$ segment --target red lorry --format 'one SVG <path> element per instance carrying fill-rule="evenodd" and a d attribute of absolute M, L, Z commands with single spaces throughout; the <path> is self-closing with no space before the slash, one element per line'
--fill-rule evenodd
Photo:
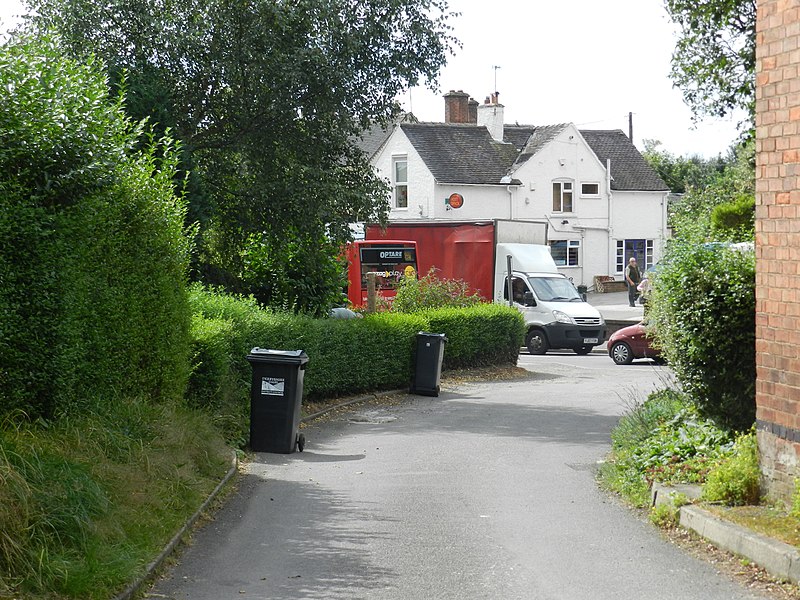
<path fill-rule="evenodd" d="M 366 240 L 412 240 L 416 242 L 418 270 L 420 276 L 425 276 L 433 267 L 436 277 L 444 279 L 462 279 L 469 284 L 471 293 L 477 293 L 488 301 L 492 302 L 495 277 L 495 249 L 498 243 L 546 244 L 547 224 L 542 222 L 501 220 L 483 221 L 419 221 L 391 222 L 384 230 L 378 225 L 367 225 L 365 232 Z"/>

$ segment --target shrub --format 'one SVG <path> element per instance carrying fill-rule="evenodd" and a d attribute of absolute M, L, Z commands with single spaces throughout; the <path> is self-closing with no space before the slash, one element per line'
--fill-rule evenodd
<path fill-rule="evenodd" d="M 755 265 L 753 253 L 733 250 L 721 245 L 706 244 L 697 246 L 675 243 L 670 249 L 667 259 L 657 275 L 649 304 L 649 317 L 657 342 L 683 388 L 704 415 L 731 429 L 743 431 L 749 429 L 755 419 Z"/>
<path fill-rule="evenodd" d="M 696 409 L 684 394 L 671 390 L 661 390 L 651 394 L 645 402 L 633 406 L 622 418 L 612 433 L 612 452 L 608 460 L 600 469 L 599 477 L 605 486 L 623 496 L 637 506 L 645 506 L 649 501 L 649 484 L 654 481 L 668 483 L 691 482 L 703 482 L 712 468 L 731 452 L 733 445 L 729 433 L 717 427 L 709 420 L 700 418 Z"/>
<path fill-rule="evenodd" d="M 755 433 L 751 432 L 740 436 L 736 440 L 732 455 L 711 472 L 703 488 L 703 499 L 712 502 L 720 502 L 730 506 L 738 506 L 758 503 L 760 492 L 760 472 L 758 458 L 758 447 Z"/>
<path fill-rule="evenodd" d="M 718 238 L 732 241 L 753 240 L 755 224 L 755 200 L 753 195 L 744 195 L 735 200 L 717 205 L 711 212 L 711 222 L 714 233 Z"/>
<path fill-rule="evenodd" d="M 253 298 L 232 296 L 196 285 L 191 288 L 190 301 L 194 314 L 192 329 L 193 366 L 188 395 L 191 404 L 211 412 L 232 442 L 243 443 L 247 422 L 251 369 L 245 357 L 254 346 L 278 349 L 302 349 L 310 356 L 304 380 L 305 398 L 324 399 L 382 389 L 403 388 L 409 384 L 413 369 L 416 334 L 422 330 L 446 334 L 449 340 L 445 349 L 445 368 L 500 364 L 515 364 L 524 332 L 524 323 L 518 311 L 505 307 L 482 304 L 463 309 L 446 308 L 409 314 L 389 312 L 375 314 L 359 319 L 318 319 L 260 308 Z"/>
<path fill-rule="evenodd" d="M 445 307 L 464 307 L 473 306 L 481 302 L 479 294 L 469 294 L 469 287 L 465 281 L 458 279 L 439 279 L 432 268 L 427 275 L 419 279 L 412 277 L 403 277 L 398 284 L 396 295 L 390 308 L 395 312 L 412 313 L 422 310 Z"/>

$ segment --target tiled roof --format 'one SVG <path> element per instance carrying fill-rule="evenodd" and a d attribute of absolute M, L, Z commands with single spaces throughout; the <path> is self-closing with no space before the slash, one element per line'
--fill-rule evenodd
<path fill-rule="evenodd" d="M 559 124 L 555 125 L 534 127 L 514 126 L 508 127 L 509 133 L 504 132 L 504 137 L 509 134 L 515 135 L 514 129 L 519 129 L 520 133 L 526 130 L 530 132 L 524 146 L 520 149 L 520 153 L 516 160 L 516 166 L 523 164 L 556 137 L 563 129 L 567 127 L 567 124 Z"/>
<path fill-rule="evenodd" d="M 668 187 L 655 171 L 644 159 L 641 154 L 621 130 L 581 130 L 580 132 L 602 164 L 606 166 L 606 161 L 610 159 L 610 171 L 612 179 L 611 189 L 621 191 L 669 191 Z"/>
<path fill-rule="evenodd" d="M 403 123 L 400 127 L 411 142 L 435 178 L 440 183 L 485 184 L 500 184 L 502 178 L 506 176 L 517 155 L 517 151 L 512 144 L 498 142 L 493 139 L 486 128 L 468 124 L 418 123 Z"/>
<path fill-rule="evenodd" d="M 423 123 L 401 123 L 401 128 L 439 183 L 484 184 L 501 184 L 501 179 L 532 157 L 554 139 L 569 124 L 558 124 L 545 126 L 509 125 L 504 126 L 504 143 L 496 142 L 485 127 L 467 124 Z M 621 130 L 580 130 L 581 134 L 604 167 L 609 159 L 611 163 L 611 190 L 624 191 L 667 191 L 668 187 L 646 162 L 640 153 Z"/>
<path fill-rule="evenodd" d="M 386 125 L 375 124 L 371 127 L 363 132 L 359 138 L 355 140 L 355 144 L 371 159 L 384 145 L 398 124 L 404 122 L 416 122 L 416 117 L 410 113 L 403 113 L 397 119 Z"/>

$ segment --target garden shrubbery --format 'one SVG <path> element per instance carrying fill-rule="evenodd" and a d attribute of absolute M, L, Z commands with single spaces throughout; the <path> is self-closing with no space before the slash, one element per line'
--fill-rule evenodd
<path fill-rule="evenodd" d="M 734 249 L 722 244 L 681 244 L 676 241 L 670 249 L 668 259 L 658 271 L 649 303 L 649 320 L 658 344 L 684 390 L 703 415 L 728 428 L 740 431 L 749 430 L 755 419 L 755 263 L 753 251 Z"/>
<path fill-rule="evenodd" d="M 612 454 L 601 470 L 601 478 L 609 488 L 621 494 L 638 506 L 645 506 L 649 501 L 649 487 L 652 482 L 671 483 L 685 482 L 703 483 L 720 461 L 731 453 L 733 448 L 733 435 L 700 416 L 694 406 L 684 394 L 668 389 L 652 393 L 642 404 L 635 406 L 625 415 L 612 433 Z"/>

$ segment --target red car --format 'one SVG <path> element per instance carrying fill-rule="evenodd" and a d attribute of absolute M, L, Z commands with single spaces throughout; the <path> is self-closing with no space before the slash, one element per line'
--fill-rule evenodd
<path fill-rule="evenodd" d="M 607 343 L 608 354 L 617 365 L 630 364 L 634 359 L 643 358 L 661 359 L 659 351 L 652 346 L 652 339 L 646 336 L 645 327 L 645 323 L 641 322 L 637 324 L 622 328 L 611 335 Z"/>

